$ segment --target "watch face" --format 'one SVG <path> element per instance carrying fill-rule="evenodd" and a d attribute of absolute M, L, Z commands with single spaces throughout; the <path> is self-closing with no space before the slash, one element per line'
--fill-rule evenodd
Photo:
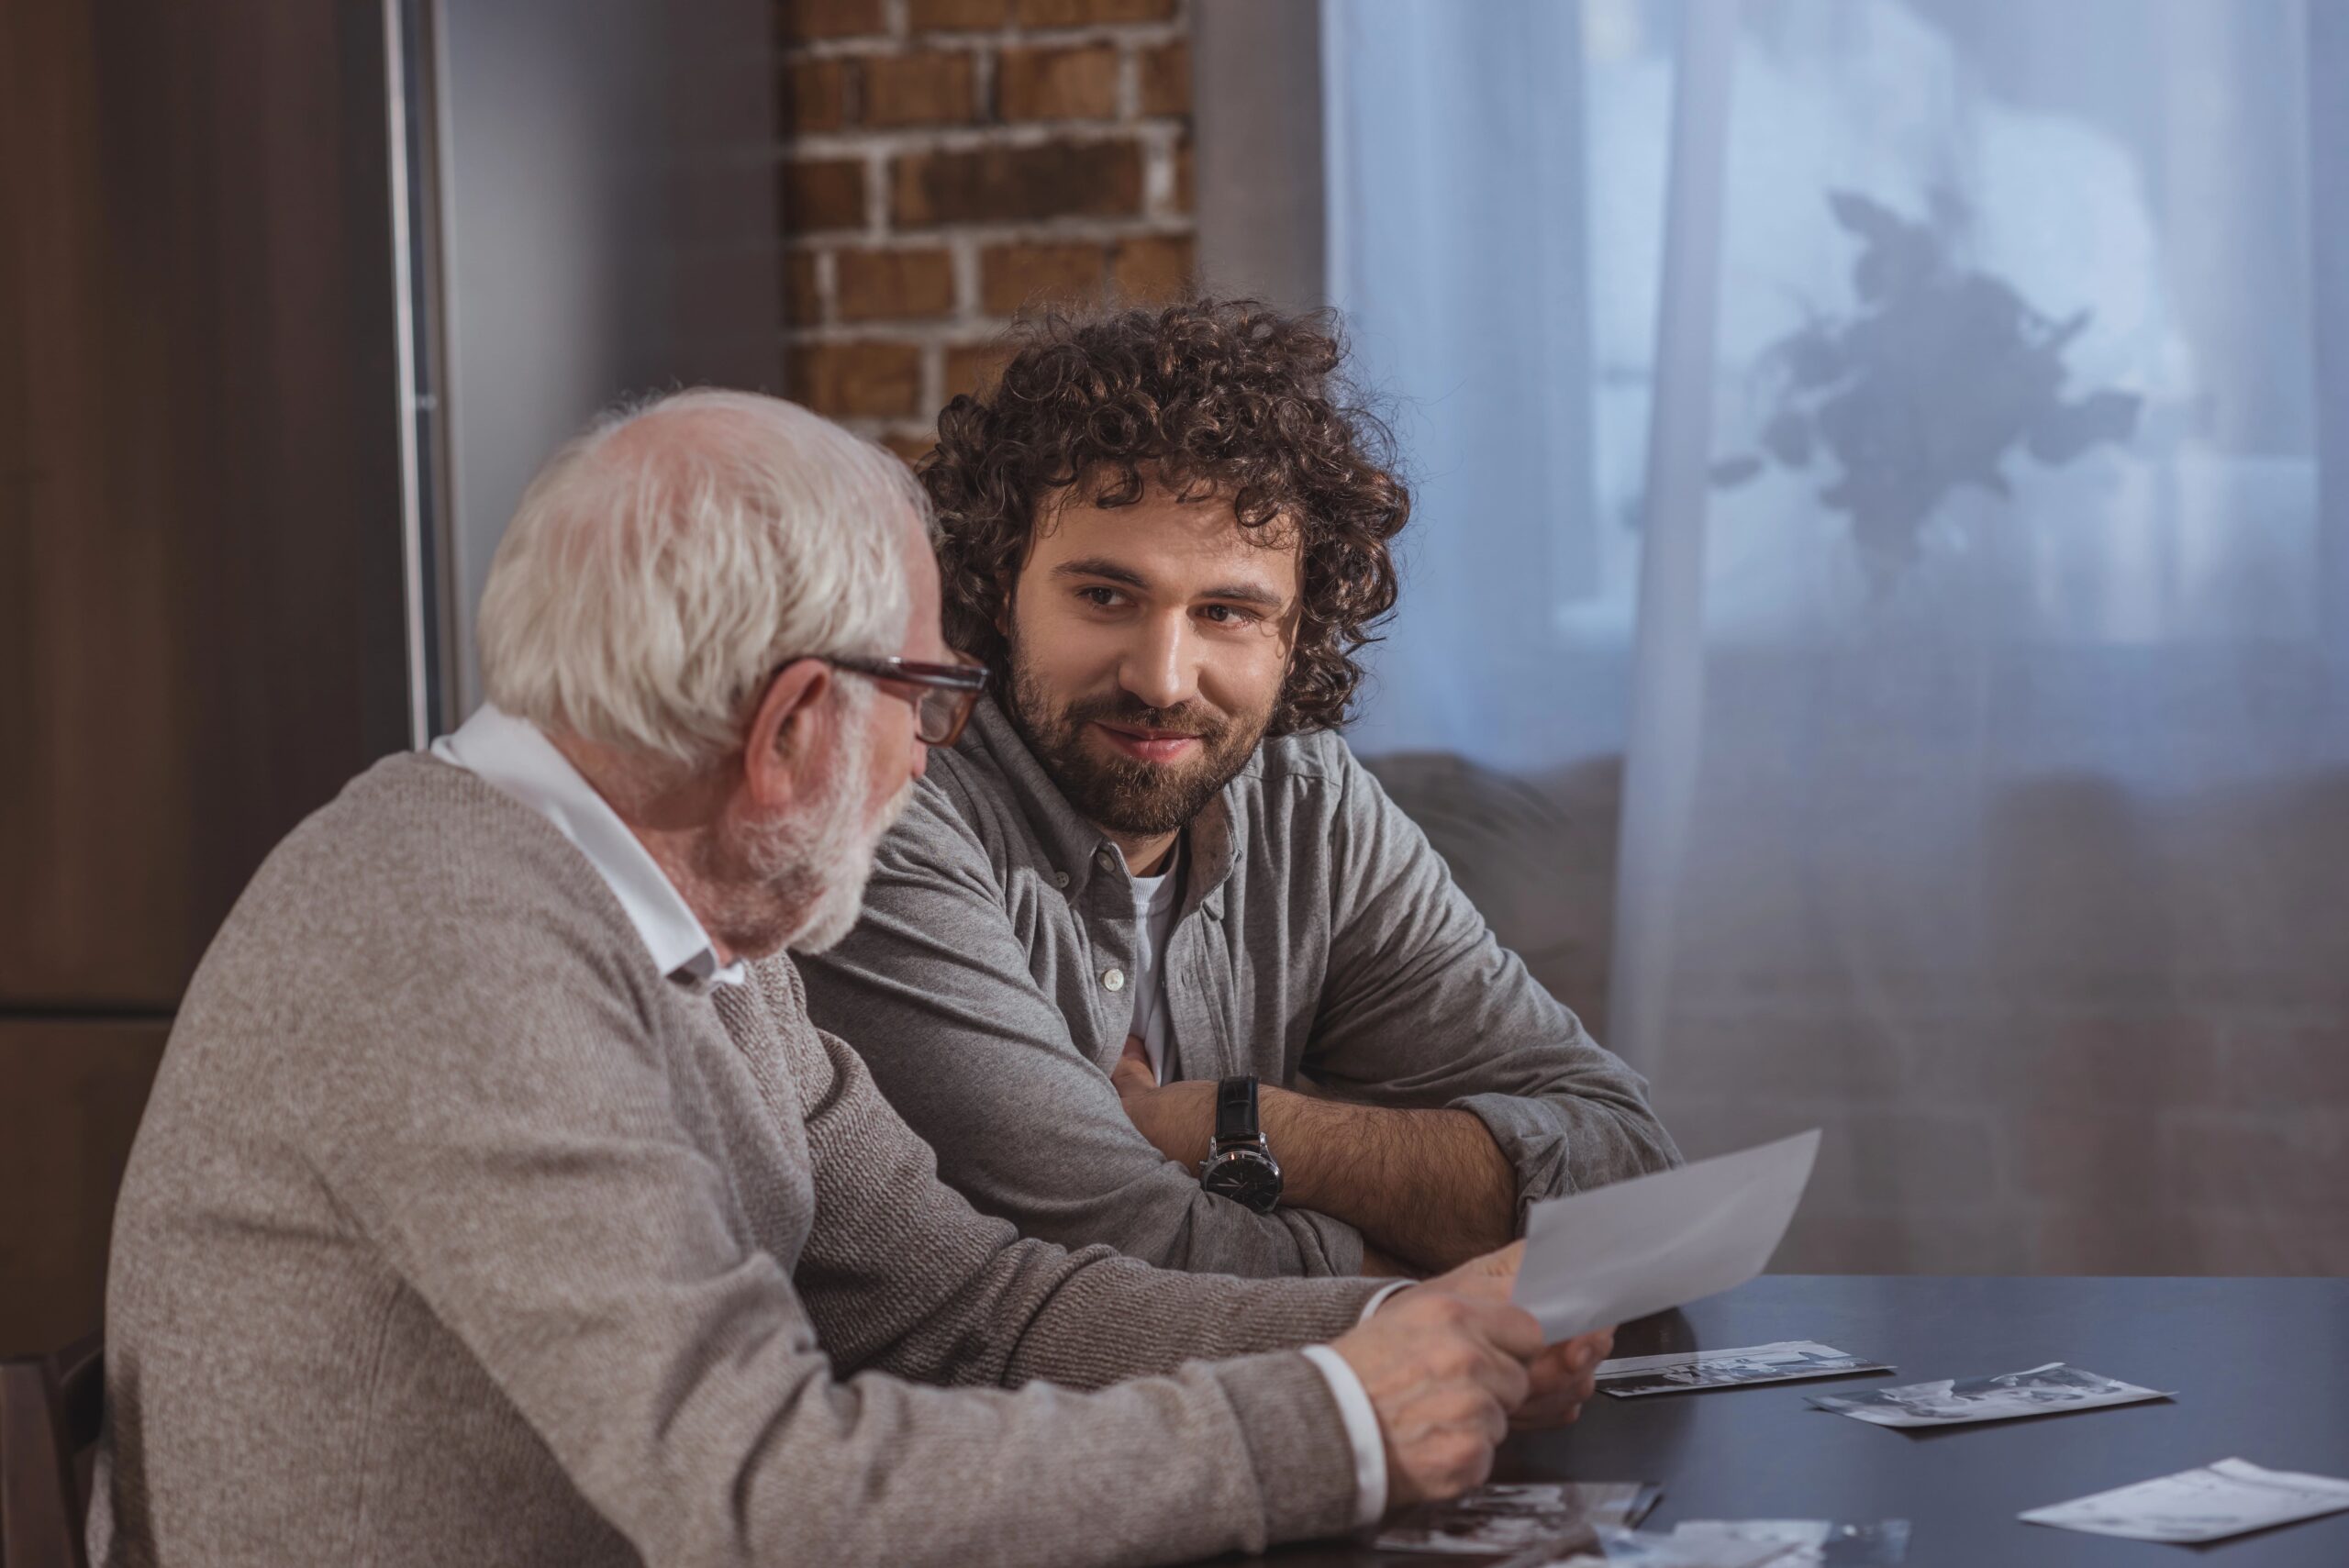
<path fill-rule="evenodd" d="M 1206 1163 L 1200 1180 L 1204 1191 L 1236 1201 L 1258 1213 L 1270 1213 L 1277 1205 L 1283 1184 L 1278 1166 L 1269 1155 L 1255 1150 L 1241 1149 L 1212 1156 Z"/>

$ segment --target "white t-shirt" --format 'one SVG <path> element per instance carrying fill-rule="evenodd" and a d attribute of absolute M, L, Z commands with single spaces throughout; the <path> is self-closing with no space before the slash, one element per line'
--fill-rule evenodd
<path fill-rule="evenodd" d="M 1153 1075 L 1163 1083 L 1168 1025 L 1163 973 L 1163 956 L 1171 935 L 1179 895 L 1183 853 L 1179 846 L 1166 871 L 1156 877 L 1131 877 L 1137 925 L 1136 946 L 1131 978 L 1135 1012 L 1128 1033 L 1140 1036 Z"/>

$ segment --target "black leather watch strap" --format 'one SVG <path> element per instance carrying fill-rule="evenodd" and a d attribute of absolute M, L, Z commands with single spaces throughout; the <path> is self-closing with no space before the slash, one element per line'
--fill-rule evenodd
<path fill-rule="evenodd" d="M 1218 1144 L 1235 1139 L 1253 1140 L 1260 1137 L 1258 1079 L 1253 1074 L 1222 1078 L 1218 1089 L 1215 1140 Z"/>

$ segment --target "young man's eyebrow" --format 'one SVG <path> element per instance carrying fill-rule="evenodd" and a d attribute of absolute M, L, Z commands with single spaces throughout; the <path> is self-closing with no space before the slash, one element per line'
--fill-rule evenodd
<path fill-rule="evenodd" d="M 1285 596 L 1261 585 L 1250 584 L 1234 584 L 1210 589 L 1199 595 L 1203 599 L 1247 604 L 1275 612 L 1286 607 L 1287 601 Z"/>
<path fill-rule="evenodd" d="M 1150 585 L 1146 577 L 1131 569 L 1103 558 L 1083 558 L 1057 563 L 1052 570 L 1055 577 L 1079 577 L 1099 579 L 1143 590 Z M 1286 608 L 1286 597 L 1261 584 L 1241 583 L 1219 585 L 1197 595 L 1202 599 L 1246 604 L 1275 612 Z"/>
<path fill-rule="evenodd" d="M 1052 575 L 1063 577 L 1095 577 L 1138 588 L 1148 587 L 1148 582 L 1141 573 L 1102 558 L 1082 558 L 1059 563 L 1052 570 Z"/>

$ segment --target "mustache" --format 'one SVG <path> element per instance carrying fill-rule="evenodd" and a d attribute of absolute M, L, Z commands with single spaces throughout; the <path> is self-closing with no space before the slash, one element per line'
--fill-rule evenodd
<path fill-rule="evenodd" d="M 1063 710 L 1063 721 L 1072 728 L 1088 722 L 1101 722 L 1164 734 L 1188 736 L 1210 742 L 1222 739 L 1230 725 L 1210 716 L 1206 709 L 1190 704 L 1169 709 L 1136 702 L 1119 695 L 1073 700 Z"/>

